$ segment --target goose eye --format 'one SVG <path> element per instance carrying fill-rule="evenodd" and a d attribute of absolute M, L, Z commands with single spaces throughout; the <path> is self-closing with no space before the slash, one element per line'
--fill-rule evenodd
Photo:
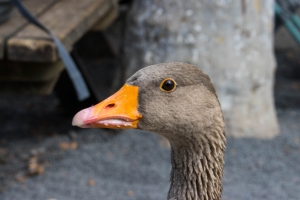
<path fill-rule="evenodd" d="M 164 80 L 163 80 L 160 86 L 161 90 L 163 90 L 165 92 L 170 92 L 174 91 L 176 87 L 176 83 L 173 79 L 169 78 L 168 78 Z"/>

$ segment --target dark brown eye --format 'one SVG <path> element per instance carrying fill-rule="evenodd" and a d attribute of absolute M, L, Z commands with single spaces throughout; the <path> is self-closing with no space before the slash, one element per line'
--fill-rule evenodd
<path fill-rule="evenodd" d="M 176 83 L 173 79 L 169 78 L 168 78 L 164 80 L 163 80 L 160 86 L 161 89 L 165 92 L 169 92 L 174 91 L 176 87 Z"/>

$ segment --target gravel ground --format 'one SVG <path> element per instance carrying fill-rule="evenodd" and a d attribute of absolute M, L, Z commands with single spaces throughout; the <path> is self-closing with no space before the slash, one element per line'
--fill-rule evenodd
<path fill-rule="evenodd" d="M 0 98 L 0 193 L 0 200 L 46 200 L 50 199 L 65 200 L 99 199 L 116 200 L 130 199 L 135 200 L 156 200 L 165 199 L 169 188 L 170 158 L 170 151 L 161 138 L 154 134 L 135 130 L 117 131 L 94 129 L 78 129 L 71 126 L 72 117 L 64 114 L 55 96 L 38 96 L 1 93 Z M 228 138 L 226 156 L 223 199 L 228 200 L 251 199 L 280 200 L 284 199 L 295 200 L 300 199 L 300 84 L 299 77 L 289 77 L 285 75 L 277 77 L 277 83 L 275 93 L 278 116 L 282 134 L 271 140 Z M 286 56 L 278 57 L 284 61 Z"/>

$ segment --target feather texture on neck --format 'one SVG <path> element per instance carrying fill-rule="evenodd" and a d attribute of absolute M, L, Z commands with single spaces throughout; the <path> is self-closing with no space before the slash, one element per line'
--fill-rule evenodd
<path fill-rule="evenodd" d="M 220 200 L 222 192 L 222 182 L 224 158 L 225 144 L 226 142 L 224 130 L 222 126 L 214 126 L 207 130 L 207 133 L 199 133 L 197 138 L 191 138 L 183 144 L 176 143 L 175 146 L 170 140 L 171 146 L 171 156 L 172 170 L 170 180 L 171 184 L 168 196 L 168 200 Z"/>

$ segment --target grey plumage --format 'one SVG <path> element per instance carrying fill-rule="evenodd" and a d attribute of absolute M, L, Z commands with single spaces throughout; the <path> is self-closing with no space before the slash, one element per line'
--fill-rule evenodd
<path fill-rule="evenodd" d="M 213 86 L 208 76 L 196 67 L 185 63 L 162 63 L 141 69 L 128 79 L 126 83 L 130 85 L 135 85 L 139 87 L 139 111 L 143 117 L 138 124 L 139 129 L 155 132 L 167 138 L 171 145 L 171 154 L 172 170 L 170 180 L 171 184 L 167 199 L 174 200 L 217 200 L 221 199 L 224 156 L 226 142 L 225 133 L 225 127 L 221 108 Z M 163 92 L 159 87 L 161 83 L 166 78 L 171 78 L 175 80 L 177 84 L 176 89 L 172 92 Z"/>

